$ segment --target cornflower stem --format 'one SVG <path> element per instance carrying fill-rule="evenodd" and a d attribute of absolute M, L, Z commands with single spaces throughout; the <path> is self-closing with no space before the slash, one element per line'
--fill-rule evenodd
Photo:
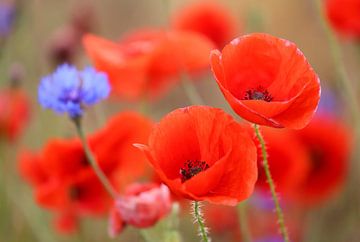
<path fill-rule="evenodd" d="M 81 117 L 74 117 L 73 120 L 75 124 L 78 135 L 82 143 L 85 152 L 86 158 L 87 158 L 95 173 L 107 191 L 114 199 L 117 197 L 117 193 L 99 166 L 88 144 L 83 128 L 81 124 Z"/>
<path fill-rule="evenodd" d="M 247 215 L 247 204 L 246 202 L 242 202 L 242 203 L 238 205 L 238 212 L 240 224 L 240 227 L 242 239 L 243 242 L 250 242 L 252 241 L 250 232 L 248 224 Z"/>
<path fill-rule="evenodd" d="M 265 145 L 265 142 L 260 132 L 258 124 L 254 124 L 254 128 L 256 135 L 256 136 L 260 143 L 263 160 L 263 165 L 266 177 L 275 206 L 275 210 L 277 215 L 280 232 L 284 240 L 284 242 L 290 242 L 289 237 L 285 224 L 283 212 L 280 205 L 278 196 L 277 196 L 273 179 L 272 178 L 269 165 L 267 156 L 268 157 Z"/>
<path fill-rule="evenodd" d="M 340 45 L 334 32 L 326 19 L 323 4 L 321 0 L 316 0 L 315 3 L 320 19 L 321 24 L 325 32 L 328 42 L 330 48 L 330 52 L 335 66 L 338 77 L 337 79 L 337 85 L 344 90 L 344 94 L 349 100 L 349 107 L 353 116 L 354 121 L 356 126 L 356 132 L 359 137 L 360 133 L 360 114 L 359 110 L 360 110 L 359 104 L 356 96 L 355 89 L 352 84 L 347 74 L 342 57 Z"/>
<path fill-rule="evenodd" d="M 197 201 L 193 201 L 193 205 L 192 203 L 193 209 L 193 213 L 195 220 L 196 223 L 197 221 L 199 228 L 199 233 L 203 241 L 204 242 L 210 242 L 210 239 L 208 235 L 206 230 L 207 230 L 204 223 L 204 219 L 203 219 L 200 207 L 200 203 Z"/>
<path fill-rule="evenodd" d="M 181 83 L 182 86 L 190 102 L 195 105 L 203 105 L 204 103 L 203 99 L 202 98 L 198 92 L 196 88 L 191 81 L 186 78 L 182 78 Z"/>

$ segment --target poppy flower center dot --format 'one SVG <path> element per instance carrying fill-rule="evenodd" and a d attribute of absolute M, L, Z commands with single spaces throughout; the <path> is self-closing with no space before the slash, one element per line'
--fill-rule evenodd
<path fill-rule="evenodd" d="M 181 181 L 184 182 L 188 180 L 199 173 L 208 169 L 209 167 L 209 165 L 204 161 L 197 160 L 193 161 L 191 160 L 189 160 L 185 162 L 183 167 L 181 168 L 180 169 Z"/>
<path fill-rule="evenodd" d="M 258 87 L 254 89 L 250 89 L 245 92 L 244 100 L 262 100 L 268 102 L 269 102 L 273 100 L 273 98 L 267 90 L 261 86 L 258 86 Z"/>
<path fill-rule="evenodd" d="M 69 197 L 73 200 L 77 200 L 81 195 L 81 189 L 79 187 L 73 186 L 71 188 L 70 186 L 68 193 L 69 191 Z"/>
<path fill-rule="evenodd" d="M 312 170 L 314 173 L 318 172 L 323 168 L 324 162 L 323 162 L 325 158 L 324 159 L 324 154 L 322 150 L 319 148 L 313 148 L 312 150 L 311 148 L 310 155 L 312 163 Z"/>
<path fill-rule="evenodd" d="M 90 164 L 87 158 L 85 156 L 81 158 L 83 159 L 80 160 L 80 165 L 84 167 L 86 167 L 90 165 Z"/>

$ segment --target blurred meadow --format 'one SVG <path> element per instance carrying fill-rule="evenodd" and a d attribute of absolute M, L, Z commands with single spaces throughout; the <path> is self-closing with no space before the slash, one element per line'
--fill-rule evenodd
<path fill-rule="evenodd" d="M 86 26 L 83 33 L 90 32 L 105 39 L 116 41 L 129 32 L 145 28 L 171 28 L 171 17 L 185 6 L 193 4 L 198 0 L 99 0 L 0 0 L 0 9 L 7 4 L 15 8 L 11 31 L 0 38 L 0 90 L 8 89 L 15 80 L 27 96 L 30 107 L 29 118 L 22 132 L 15 140 L 10 141 L 2 137 L 1 116 L 0 112 L 0 242 L 113 241 L 200 241 L 187 201 L 180 201 L 180 211 L 173 211 L 151 228 L 137 229 L 129 225 L 115 239 L 108 236 L 108 213 L 97 216 L 83 216 L 75 232 L 63 233 L 54 228 L 54 212 L 37 205 L 33 189 L 19 173 L 19 155 L 23 150 L 40 151 L 50 139 L 76 137 L 76 130 L 67 115 L 57 115 L 41 107 L 38 102 L 38 86 L 41 78 L 53 72 L 63 59 L 71 60 L 74 65 L 80 69 L 93 63 L 85 51 L 80 36 L 78 41 L 72 42 L 65 29 L 76 22 Z M 339 65 L 344 65 L 354 93 L 359 97 L 360 55 L 359 41 L 336 34 L 336 43 L 340 48 L 340 56 L 335 60 L 332 45 L 322 24 L 322 18 L 317 7 L 317 0 L 292 1 L 280 0 L 257 1 L 251 0 L 218 0 L 235 18 L 238 25 L 236 37 L 249 33 L 262 32 L 289 40 L 297 45 L 320 78 L 322 95 L 316 116 L 326 111 L 349 130 L 351 147 L 347 152 L 344 178 L 333 194 L 314 206 L 295 205 L 280 196 L 291 241 L 318 242 L 360 242 L 360 156 L 358 146 L 359 139 L 349 96 L 339 78 Z M 283 241 L 278 233 L 276 218 L 270 198 L 257 191 L 246 201 L 246 217 L 253 242 L 264 242 Z M 203 202 L 205 220 L 214 241 L 246 241 L 241 237 L 242 229 L 241 207 L 226 211 Z M 84 127 L 87 134 L 92 134 L 105 125 L 107 119 L 124 110 L 132 110 L 143 113 L 144 101 L 129 101 L 111 98 L 87 109 L 84 119 Z M 157 122 L 166 114 L 177 108 L 192 105 L 183 86 L 176 85 L 159 98 L 146 104 L 148 112 L 146 116 Z M 220 108 L 240 120 L 225 100 L 209 68 L 193 85 L 199 93 L 206 105 Z M 332 135 L 331 129 L 318 134 L 337 147 L 338 137 Z M 176 237 L 164 239 L 163 235 L 169 228 L 178 230 L 181 238 Z M 284 150 L 292 148 L 284 145 Z M 324 175 L 324 179 L 333 179 Z"/>

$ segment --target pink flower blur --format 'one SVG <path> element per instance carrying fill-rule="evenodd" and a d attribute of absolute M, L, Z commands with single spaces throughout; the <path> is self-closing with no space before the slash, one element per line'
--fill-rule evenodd
<path fill-rule="evenodd" d="M 124 226 L 128 224 L 138 228 L 145 228 L 153 226 L 155 223 L 169 213 L 171 209 L 170 190 L 163 184 L 159 185 L 152 183 L 140 184 L 136 183 L 129 186 L 126 190 L 125 194 L 117 199 L 116 200 L 110 215 L 109 228 L 109 236 L 114 237 L 117 235 L 123 230 Z"/>

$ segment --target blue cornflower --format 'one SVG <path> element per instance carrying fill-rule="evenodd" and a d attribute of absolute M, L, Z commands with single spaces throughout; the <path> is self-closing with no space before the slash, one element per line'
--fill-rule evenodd
<path fill-rule="evenodd" d="M 2 37 L 6 37 L 9 33 L 11 31 L 12 25 L 14 21 L 15 15 L 15 8 L 14 4 L 6 3 L 0 3 L 0 38 Z"/>
<path fill-rule="evenodd" d="M 94 68 L 90 67 L 85 68 L 83 71 L 79 71 L 73 66 L 64 63 L 63 65 L 59 66 L 53 74 L 43 77 L 38 88 L 38 100 L 43 107 L 51 109 L 58 113 L 68 113 L 72 118 L 81 116 L 85 105 L 92 105 L 109 96 L 110 90 L 110 86 L 106 74 L 101 72 L 97 72 Z"/>

